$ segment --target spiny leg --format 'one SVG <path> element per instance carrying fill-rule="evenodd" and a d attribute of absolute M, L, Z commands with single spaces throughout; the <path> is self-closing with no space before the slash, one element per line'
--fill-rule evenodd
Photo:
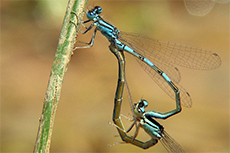
<path fill-rule="evenodd" d="M 85 23 L 87 23 L 91 21 L 91 20 L 82 21 L 78 16 L 76 12 L 72 11 L 70 12 L 75 15 L 78 20 L 80 20 L 82 26 L 88 31 L 87 29 L 88 29 L 85 25 Z M 85 33 L 87 32 L 83 32 L 80 28 L 81 33 Z M 72 22 L 72 21 L 71 20 L 71 22 Z M 73 23 L 74 23 L 74 22 L 73 21 Z M 76 24 L 75 23 L 75 25 L 76 25 Z"/>
<path fill-rule="evenodd" d="M 91 48 L 94 44 L 95 37 L 96 35 L 97 29 L 95 29 L 93 35 L 91 39 L 88 43 L 86 42 L 77 41 L 80 43 L 86 44 L 86 46 L 78 46 L 74 48 L 74 50 L 76 49 L 87 48 Z M 80 29 L 79 29 L 82 34 L 85 34 L 93 28 L 94 24 L 95 23 L 89 24 L 91 25 L 87 28 L 84 24 L 88 22 L 90 22 L 90 20 L 82 21 L 81 21 L 76 13 L 77 12 L 73 12 L 73 10 L 71 13 L 75 14 L 75 15 L 80 21 L 84 28 L 85 26 L 86 30 L 84 31 L 83 31 Z M 72 21 L 69 22 L 73 23 L 76 27 L 76 23 Z"/>
<path fill-rule="evenodd" d="M 76 49 L 87 48 L 91 48 L 94 44 L 94 42 L 97 30 L 95 29 L 92 37 L 90 41 L 91 42 L 85 43 L 87 42 L 83 42 L 77 41 L 81 43 L 86 44 L 86 46 L 78 46 L 73 49 L 75 50 Z"/>

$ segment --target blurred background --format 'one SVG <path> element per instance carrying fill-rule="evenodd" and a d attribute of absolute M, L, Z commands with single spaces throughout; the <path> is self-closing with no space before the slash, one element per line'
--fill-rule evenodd
<path fill-rule="evenodd" d="M 181 113 L 166 120 L 158 120 L 165 128 L 168 133 L 183 147 L 186 152 L 229 152 L 229 39 L 229 4 L 222 4 L 216 3 L 212 10 L 205 17 L 191 16 L 187 11 L 183 1 L 168 1 L 89 1 L 85 9 L 98 5 L 103 8 L 102 16 L 121 31 L 140 33 L 161 40 L 166 40 L 203 48 L 216 52 L 222 58 L 222 64 L 220 68 L 208 71 L 202 71 L 183 68 L 178 66 L 182 78 L 180 83 L 191 95 L 193 102 L 192 108 L 183 108 Z M 67 4 L 67 0 L 59 0 L 57 1 L 1 1 L 1 152 L 32 152 L 36 137 L 46 89 Z M 119 144 L 109 147 L 107 146 L 121 141 L 121 140 L 115 127 L 107 123 L 112 121 L 112 116 L 114 97 L 117 83 L 118 71 L 117 60 L 108 48 L 109 42 L 98 32 L 93 48 L 74 51 L 68 70 L 64 80 L 61 97 L 56 115 L 51 144 L 51 152 L 166 152 L 165 148 L 159 143 L 148 150 L 144 150 L 129 144 Z M 126 74 L 134 103 L 143 98 L 148 99 L 149 107 L 145 109 L 165 112 L 175 108 L 175 102 L 166 95 L 151 79 L 142 69 L 131 55 L 126 54 Z M 122 106 L 122 114 L 129 116 L 130 109 L 126 92 L 124 92 L 124 98 Z M 89 41 L 93 33 L 78 36 L 78 40 Z M 151 138 L 141 130 L 138 139 L 145 141 Z M 129 129 L 130 122 L 123 118 L 126 129 Z"/>

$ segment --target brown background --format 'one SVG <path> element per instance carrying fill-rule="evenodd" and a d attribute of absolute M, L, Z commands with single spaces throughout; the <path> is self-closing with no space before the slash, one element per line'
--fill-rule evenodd
<path fill-rule="evenodd" d="M 102 16 L 122 31 L 139 33 L 162 40 L 167 40 L 213 50 L 222 58 L 222 66 L 216 70 L 206 71 L 193 70 L 179 67 L 182 76 L 181 85 L 188 90 L 193 100 L 193 107 L 189 109 L 184 108 L 180 114 L 164 121 L 158 120 L 172 137 L 188 152 L 229 152 L 229 4 L 216 4 L 210 13 L 203 17 L 192 16 L 187 12 L 183 2 L 167 1 L 147 1 L 143 2 L 131 1 L 116 1 L 112 2 L 94 1 L 88 3 L 89 8 L 95 5 L 100 5 L 103 9 Z M 42 105 L 63 19 L 67 3 L 67 1 L 1 1 L 1 152 L 32 152 L 38 128 L 38 120 L 42 110 Z M 91 49 L 87 49 L 75 51 L 70 62 L 68 71 L 65 78 L 55 121 L 51 146 L 51 152 L 162 152 L 166 151 L 160 143 L 146 151 L 129 144 L 120 144 L 110 147 L 106 146 L 122 140 L 118 137 L 114 137 L 118 134 L 116 128 L 108 124 L 112 119 L 113 102 L 117 78 L 117 61 L 108 48 L 109 43 L 99 32 L 96 37 L 95 45 Z M 167 111 L 175 108 L 175 102 L 166 95 L 144 72 L 132 56 L 126 54 L 127 62 L 126 72 L 129 85 L 134 103 L 141 98 L 146 98 L 149 102 L 148 110 Z M 127 116 L 130 112 L 127 96 L 125 93 L 121 113 Z M 141 131 L 138 139 L 146 141 L 150 138 Z M 86 41 L 90 40 L 91 33 L 85 36 L 80 36 L 79 39 Z M 126 128 L 131 124 L 123 118 Z"/>

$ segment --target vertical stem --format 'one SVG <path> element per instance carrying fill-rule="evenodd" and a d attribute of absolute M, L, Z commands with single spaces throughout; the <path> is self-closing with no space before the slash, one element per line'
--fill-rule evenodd
<path fill-rule="evenodd" d="M 34 148 L 34 152 L 50 152 L 50 146 L 53 126 L 58 103 L 60 96 L 63 80 L 68 67 L 68 64 L 73 53 L 73 49 L 76 37 L 76 33 L 78 32 L 80 24 L 79 19 L 83 17 L 84 7 L 88 0 L 69 0 L 62 28 L 60 35 L 58 44 L 51 72 L 47 89 L 45 98 L 44 100 L 42 113 L 39 120 L 40 122 L 39 126 L 36 140 Z M 73 10 L 79 16 L 77 18 L 75 14 L 71 13 Z M 74 24 L 69 21 L 74 21 Z"/>

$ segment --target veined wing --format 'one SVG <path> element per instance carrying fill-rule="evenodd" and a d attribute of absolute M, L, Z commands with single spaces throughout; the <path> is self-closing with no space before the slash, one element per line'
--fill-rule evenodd
<path fill-rule="evenodd" d="M 221 59 L 217 54 L 207 50 L 200 48 L 184 45 L 177 43 L 167 42 L 149 38 L 139 34 L 120 32 L 118 39 L 123 43 L 129 46 L 136 52 L 140 54 L 151 61 L 155 65 L 161 69 L 174 83 L 179 89 L 181 93 L 181 101 L 183 106 L 187 107 L 191 107 L 192 103 L 191 99 L 187 91 L 183 87 L 179 85 L 180 77 L 180 73 L 178 69 L 172 65 L 176 64 L 184 67 L 203 70 L 213 69 L 218 68 L 221 64 Z M 154 70 L 152 68 L 141 61 L 137 60 L 142 67 L 158 85 L 160 87 L 172 98 L 175 99 L 175 94 L 168 84 L 168 82 Z"/>
<path fill-rule="evenodd" d="M 185 153 L 185 152 L 182 147 L 181 147 L 179 143 L 177 143 L 165 130 L 162 132 L 162 136 L 160 140 L 161 142 L 168 152 L 173 153 Z"/>
<path fill-rule="evenodd" d="M 213 69 L 219 67 L 221 64 L 221 60 L 219 56 L 215 53 L 200 48 L 183 45 L 176 43 L 161 41 L 145 37 L 141 35 L 137 34 L 128 33 L 120 32 L 119 36 L 119 40 L 123 43 L 129 46 L 134 49 L 134 51 L 140 54 L 149 60 L 153 61 L 153 64 L 160 68 L 174 83 L 179 89 L 181 93 L 181 101 L 183 106 L 187 107 L 191 107 L 192 103 L 190 96 L 186 90 L 181 86 L 179 85 L 180 77 L 180 73 L 178 69 L 172 65 L 175 64 L 189 68 L 200 69 Z M 167 81 L 148 65 L 138 60 L 139 63 L 143 68 L 158 85 L 164 91 L 172 98 L 175 99 L 175 94 L 169 85 Z"/>
<path fill-rule="evenodd" d="M 201 48 L 184 45 L 177 43 L 170 42 L 153 39 L 143 36 L 144 35 L 130 33 L 120 32 L 119 35 L 119 40 L 123 42 L 131 47 L 139 53 L 150 60 L 151 60 L 155 63 L 156 62 L 163 63 L 174 64 L 188 68 L 198 69 L 201 70 L 206 70 L 218 68 L 221 64 L 221 60 L 219 56 L 211 51 L 206 50 Z"/>

